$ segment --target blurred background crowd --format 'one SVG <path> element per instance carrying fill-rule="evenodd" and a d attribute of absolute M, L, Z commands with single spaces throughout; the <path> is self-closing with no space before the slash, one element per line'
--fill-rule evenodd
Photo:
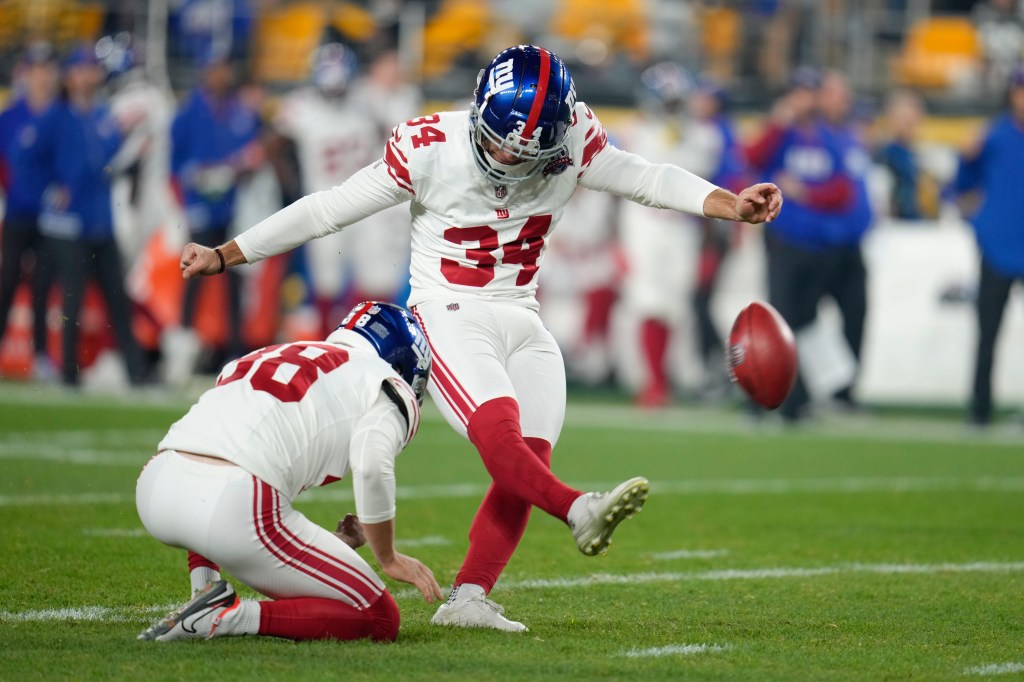
<path fill-rule="evenodd" d="M 782 216 L 765 230 L 672 214 L 580 190 L 549 243 L 539 293 L 546 322 L 561 343 L 572 383 L 625 391 L 650 409 L 681 401 L 733 400 L 722 360 L 731 320 L 754 297 L 772 302 L 797 333 L 802 378 L 780 413 L 790 422 L 805 419 L 816 405 L 859 411 L 864 403 L 959 404 L 979 426 L 1024 400 L 1024 300 L 1018 284 L 1024 275 L 1024 6 L 1015 0 L 372 0 L 286 2 L 282 0 L 0 1 L 0 182 L 4 204 L 0 256 L 0 376 L 73 386 L 185 386 L 195 374 L 216 370 L 224 360 L 275 341 L 323 337 L 352 303 L 369 297 L 405 301 L 410 227 L 407 207 L 398 207 L 294 252 L 202 282 L 182 282 L 176 262 L 186 240 L 215 246 L 302 195 L 338 184 L 377 157 L 392 126 L 430 110 L 467 107 L 479 69 L 504 47 L 521 42 L 542 43 L 568 62 L 581 100 L 596 108 L 616 145 L 654 161 L 675 163 L 732 190 L 762 179 L 778 183 L 787 197 Z"/>

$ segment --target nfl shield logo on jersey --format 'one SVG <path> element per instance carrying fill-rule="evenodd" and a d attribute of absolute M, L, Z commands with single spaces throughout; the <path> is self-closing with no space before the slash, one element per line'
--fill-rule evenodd
<path fill-rule="evenodd" d="M 495 194 L 496 198 L 500 200 L 506 198 L 507 194 L 507 185 L 495 185 Z"/>

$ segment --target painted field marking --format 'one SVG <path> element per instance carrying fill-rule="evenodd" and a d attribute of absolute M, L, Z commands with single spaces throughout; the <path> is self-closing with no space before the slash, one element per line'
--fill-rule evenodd
<path fill-rule="evenodd" d="M 971 667 L 964 670 L 964 675 L 985 676 L 1011 674 L 1024 672 L 1024 663 L 1016 662 L 1009 662 L 1007 663 L 990 664 L 982 666 Z"/>
<path fill-rule="evenodd" d="M 621 574 L 593 574 L 584 576 L 551 578 L 500 578 L 496 587 L 511 589 L 570 589 L 606 585 L 632 585 L 665 582 L 736 581 L 785 579 L 856 574 L 897 575 L 916 575 L 982 573 L 1015 573 L 1024 572 L 1024 561 L 1018 562 L 987 562 L 927 564 L 873 564 L 847 563 L 815 567 L 786 567 L 739 569 L 725 569 L 687 572 L 645 572 Z M 394 593 L 395 598 L 412 598 L 421 596 L 418 590 L 409 588 Z"/>
<path fill-rule="evenodd" d="M 729 645 L 701 643 L 694 644 L 679 644 L 639 649 L 635 647 L 623 653 L 623 656 L 634 658 L 657 657 L 676 655 L 681 655 L 685 656 L 705 653 L 726 651 L 733 648 Z"/>
<path fill-rule="evenodd" d="M 141 467 L 153 454 L 163 432 L 150 429 L 104 429 L 92 431 L 75 429 L 42 432 L 17 432 L 5 434 L 0 438 L 0 460 L 31 461 L 44 461 L 73 464 L 89 465 Z"/>
<path fill-rule="evenodd" d="M 82 493 L 80 494 L 39 494 L 17 495 L 0 495 L 0 507 L 25 506 L 73 506 L 97 504 L 121 504 L 134 501 L 134 494 L 130 495 L 125 493 Z"/>
<path fill-rule="evenodd" d="M 150 618 L 154 615 L 166 613 L 173 609 L 178 608 L 181 604 L 166 604 L 160 606 L 156 605 L 137 607 L 121 607 L 89 606 L 43 609 L 16 612 L 6 611 L 0 611 L 0 621 L 21 622 L 86 621 L 113 622 L 130 622 L 144 620 Z"/>
<path fill-rule="evenodd" d="M 83 535 L 93 537 L 116 537 L 125 538 L 148 537 L 148 532 L 143 528 L 90 528 L 81 530 Z"/>
<path fill-rule="evenodd" d="M 566 414 L 565 426 L 582 428 L 679 433 L 719 434 L 760 439 L 796 436 L 803 439 L 846 438 L 856 440 L 955 443 L 980 443 L 1018 447 L 1024 442 L 1024 434 L 1020 430 L 995 428 L 983 433 L 970 432 L 956 419 L 945 420 L 908 417 L 858 417 L 826 415 L 820 423 L 807 425 L 796 434 L 766 424 L 753 424 L 743 415 L 732 409 L 675 407 L 653 414 L 626 405 L 570 403 Z M 212 379 L 184 393 L 170 392 L 128 392 L 122 395 L 87 396 L 90 405 L 114 407 L 121 410 L 150 409 L 155 407 L 176 408 L 184 413 L 200 394 L 213 383 Z M 0 382 L 0 404 L 59 405 L 81 406 L 83 397 L 79 394 L 32 384 L 23 385 L 13 382 Z M 428 401 L 421 412 L 424 421 L 440 423 L 443 419 L 436 407 Z"/>
<path fill-rule="evenodd" d="M 510 589 L 564 589 L 603 585 L 665 582 L 783 579 L 849 574 L 873 574 L 882 575 L 905 574 L 915 575 L 977 573 L 1013 573 L 1024 572 L 1024 562 L 973 562 L 958 564 L 953 563 L 931 564 L 868 564 L 850 563 L 816 567 L 787 567 L 748 569 L 735 569 L 689 572 L 652 572 L 628 574 L 598 574 L 569 578 L 525 579 L 501 579 L 497 586 Z M 181 604 L 171 604 L 160 606 L 125 607 L 85 606 L 15 612 L 0 610 L 0 621 L 92 620 L 97 621 L 128 621 L 140 619 L 152 614 L 167 612 Z M 407 599 L 422 598 L 418 590 L 410 588 L 393 593 L 396 598 Z M 1015 663 L 999 665 L 1024 665 Z"/>
<path fill-rule="evenodd" d="M 0 460 L 25 461 L 43 461 L 70 464 L 97 466 L 121 466 L 141 468 L 152 455 L 139 450 L 133 454 L 118 450 L 75 447 L 65 447 L 49 444 L 35 443 L 31 444 L 21 443 L 0 442 Z"/>
<path fill-rule="evenodd" d="M 399 538 L 395 540 L 396 545 L 407 547 L 442 546 L 450 545 L 451 541 L 445 537 L 437 536 L 424 536 L 426 537 L 403 539 Z"/>
<path fill-rule="evenodd" d="M 947 477 L 854 477 L 798 479 L 726 479 L 654 481 L 650 484 L 653 495 L 755 495 L 891 493 L 956 491 L 1017 493 L 1024 492 L 1024 477 L 1007 477 L 984 476 L 969 478 Z M 109 492 L 105 493 L 0 495 L 0 506 L 23 506 L 116 504 L 134 502 L 134 494 Z M 481 498 L 489 487 L 475 482 L 418 486 L 397 486 L 396 492 L 398 499 L 432 499 Z M 342 485 L 310 490 L 296 500 L 299 505 L 309 502 L 350 502 L 354 500 L 352 491 Z M 595 482 L 576 486 L 585 489 L 603 490 L 613 488 L 619 482 Z M 144 461 L 134 463 L 141 468 Z"/>
<path fill-rule="evenodd" d="M 679 550 L 651 553 L 649 556 L 653 559 L 658 560 L 697 559 L 706 559 L 715 558 L 728 555 L 730 551 L 726 549 L 708 550 L 693 550 L 681 549 Z"/>
<path fill-rule="evenodd" d="M 716 581 L 804 578 L 846 574 L 866 574 L 889 575 L 906 574 L 923 575 L 947 573 L 1014 573 L 1024 571 L 1024 562 L 974 562 L 962 564 L 874 564 L 848 563 L 817 567 L 791 567 L 740 569 L 725 569 L 696 572 L 645 572 L 629 574 L 594 574 L 587 576 L 564 578 L 499 580 L 499 586 L 511 589 L 559 589 L 620 584 L 625 585 L 664 582 Z"/>

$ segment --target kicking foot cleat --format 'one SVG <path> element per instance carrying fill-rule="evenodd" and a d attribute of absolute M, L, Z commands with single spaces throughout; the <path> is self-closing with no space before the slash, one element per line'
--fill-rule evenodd
<path fill-rule="evenodd" d="M 649 484 L 646 478 L 636 477 L 621 484 L 608 493 L 586 493 L 574 501 L 568 516 L 568 521 L 579 550 L 586 555 L 593 556 L 604 554 L 612 542 L 611 537 L 617 525 L 640 511 L 648 496 Z"/>
<path fill-rule="evenodd" d="M 435 625 L 493 629 L 508 632 L 524 632 L 529 630 L 524 624 L 505 618 L 503 614 L 504 610 L 501 606 L 480 594 L 475 594 L 471 596 L 454 595 L 444 604 L 440 606 L 430 622 Z"/>
<path fill-rule="evenodd" d="M 197 638 L 206 639 L 231 633 L 231 623 L 240 612 L 241 602 L 230 584 L 223 579 L 209 584 L 197 593 L 194 598 L 180 609 L 173 611 L 155 622 L 138 636 L 139 640 L 171 641 Z"/>

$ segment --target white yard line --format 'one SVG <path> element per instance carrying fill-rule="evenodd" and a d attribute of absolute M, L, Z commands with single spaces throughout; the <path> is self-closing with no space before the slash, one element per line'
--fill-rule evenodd
<path fill-rule="evenodd" d="M 148 532 L 143 528 L 88 528 L 81 531 L 82 535 L 93 537 L 133 538 L 142 537 L 148 537 Z"/>
<path fill-rule="evenodd" d="M 982 573 L 1024 573 L 1024 562 L 973 562 L 968 563 L 912 564 L 870 564 L 848 563 L 816 567 L 780 567 L 714 570 L 689 572 L 651 572 L 624 574 L 594 574 L 587 576 L 536 579 L 500 579 L 498 587 L 508 589 L 570 589 L 604 585 L 630 585 L 663 582 L 740 581 L 806 578 L 833 575 L 868 574 L 875 575 L 920 575 Z M 168 611 L 179 604 L 160 606 L 126 607 L 85 606 L 25 611 L 0 611 L 0 621 L 92 620 L 97 621 L 122 621 L 143 620 L 149 615 Z M 422 598 L 416 589 L 402 589 L 393 596 L 402 599 Z M 1012 666 L 1024 664 L 1009 663 L 999 665 Z"/>
<path fill-rule="evenodd" d="M 138 607 L 121 607 L 87 606 L 31 610 L 18 612 L 0 611 L 0 622 L 62 621 L 141 622 L 151 618 L 155 615 L 161 615 L 181 605 L 179 604 L 167 604 Z"/>
<path fill-rule="evenodd" d="M 910 574 L 1011 573 L 1024 572 L 1024 562 L 975 562 L 962 564 L 872 564 L 848 563 L 817 567 L 791 567 L 711 570 L 696 572 L 647 572 L 628 574 L 595 574 L 580 577 L 535 579 L 512 579 L 499 581 L 498 586 L 510 589 L 565 589 L 618 584 L 628 585 L 663 582 L 721 581 L 807 578 L 831 575 L 856 574 L 874 574 L 881 575 Z"/>
<path fill-rule="evenodd" d="M 685 656 L 705 653 L 726 651 L 732 648 L 730 645 L 710 644 L 704 643 L 696 643 L 694 644 L 678 644 L 640 649 L 635 647 L 622 653 L 623 656 L 634 658 L 659 657 L 675 655 L 681 655 Z"/>
<path fill-rule="evenodd" d="M 725 549 L 707 550 L 695 550 L 681 549 L 679 550 L 651 553 L 649 556 L 653 559 L 661 561 L 684 559 L 707 559 L 725 556 L 729 554 L 729 550 Z"/>
<path fill-rule="evenodd" d="M 964 670 L 964 675 L 981 676 L 988 676 L 1010 674 L 1024 672 L 1024 663 L 1018 662 L 1010 662 L 1006 663 L 989 664 L 983 666 L 971 667 Z"/>
<path fill-rule="evenodd" d="M 438 536 L 427 536 L 419 538 L 412 538 L 406 539 L 398 538 L 394 541 L 396 545 L 406 547 L 446 546 L 451 544 L 450 540 L 444 537 Z"/>
<path fill-rule="evenodd" d="M 951 491 L 1024 493 L 1024 477 L 1002 477 L 988 476 L 965 478 L 947 477 L 850 477 L 795 479 L 789 478 L 767 479 L 725 479 L 653 481 L 650 488 L 653 495 L 738 495 L 835 494 L 934 492 Z M 134 493 L 107 493 L 0 495 L 0 506 L 37 506 L 56 505 L 116 504 L 134 501 Z M 396 492 L 399 500 L 481 498 L 488 488 L 483 483 L 456 483 L 419 486 L 398 486 Z M 353 493 L 346 485 L 340 483 L 333 486 L 311 490 L 297 499 L 298 504 L 310 502 L 353 502 Z M 604 481 L 579 484 L 572 482 L 581 489 L 608 490 L 619 482 Z M 144 459 L 134 463 L 141 469 Z"/>
<path fill-rule="evenodd" d="M 153 453 L 141 449 L 131 453 L 120 450 L 85 448 L 77 446 L 64 446 L 35 442 L 0 440 L 0 460 L 29 461 L 42 461 L 94 466 L 128 466 L 141 468 Z"/>
<path fill-rule="evenodd" d="M 16 495 L 0 495 L 0 507 L 47 506 L 75 506 L 97 504 L 121 504 L 134 501 L 134 494 L 120 493 L 85 493 L 81 494 L 38 494 Z"/>
<path fill-rule="evenodd" d="M 774 438 L 835 439 L 945 443 L 980 443 L 1018 447 L 1024 444 L 1024 429 L 1008 424 L 983 432 L 971 431 L 956 419 L 933 419 L 891 416 L 881 417 L 838 415 L 828 415 L 819 421 L 803 426 L 798 430 L 780 428 L 777 424 L 753 422 L 738 410 L 730 409 L 676 407 L 658 412 L 651 412 L 620 405 L 570 403 L 567 409 L 565 424 L 572 427 L 675 433 L 723 434 L 754 439 Z M 424 410 L 425 418 L 433 419 L 437 410 Z"/>
<path fill-rule="evenodd" d="M 772 424 L 753 423 L 739 411 L 731 408 L 675 407 L 653 413 L 625 405 L 570 402 L 564 423 L 569 427 L 677 433 L 725 434 L 758 439 L 784 437 L 811 438 L 844 438 L 852 440 L 929 442 L 1002 445 L 1020 447 L 1024 442 L 1024 430 L 1011 424 L 1002 425 L 982 433 L 972 432 L 956 419 L 938 419 L 892 416 L 875 417 L 869 416 L 827 415 L 819 422 L 807 425 L 798 431 L 784 430 Z M 183 414 L 201 392 L 213 384 L 198 381 L 194 389 L 183 394 L 170 391 L 146 392 L 129 392 L 123 395 L 84 396 L 34 384 L 0 382 L 0 404 L 59 405 L 80 405 L 85 400 L 91 405 L 108 405 L 122 410 L 151 409 L 156 406 L 178 408 Z M 422 412 L 423 421 L 443 422 L 437 409 L 428 401 Z"/>

